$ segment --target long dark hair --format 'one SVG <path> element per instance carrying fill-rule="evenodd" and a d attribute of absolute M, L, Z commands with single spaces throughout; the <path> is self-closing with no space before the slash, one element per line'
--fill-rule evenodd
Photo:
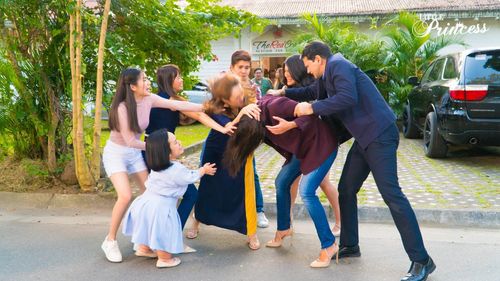
<path fill-rule="evenodd" d="M 180 70 L 177 65 L 172 64 L 168 64 L 158 68 L 157 73 L 157 80 L 158 88 L 159 92 L 167 93 L 172 99 L 177 100 L 186 100 L 178 95 L 173 88 L 173 83 L 175 79 L 180 74 Z"/>
<path fill-rule="evenodd" d="M 227 143 L 223 158 L 223 164 L 230 176 L 235 177 L 238 173 L 249 155 L 254 152 L 257 147 L 261 144 L 265 136 L 265 130 L 263 126 L 260 122 L 245 115 L 244 115 L 238 124 L 238 128 L 235 133 L 235 134 L 230 137 Z"/>
<path fill-rule="evenodd" d="M 307 70 L 304 64 L 299 55 L 292 55 L 286 59 L 284 63 L 293 79 L 297 84 L 291 87 L 304 87 L 309 85 L 314 82 L 314 77 L 306 72 Z M 285 75 L 284 80 L 284 84 L 288 86 L 288 82 Z"/>
<path fill-rule="evenodd" d="M 129 126 L 130 130 L 136 133 L 142 133 L 140 126 L 139 128 L 137 113 L 137 104 L 132 90 L 130 85 L 136 85 L 140 76 L 142 72 L 140 69 L 134 68 L 127 68 L 121 72 L 115 94 L 113 98 L 109 115 L 109 119 L 108 123 L 110 130 L 120 131 L 120 127 L 118 115 L 118 108 L 122 101 L 124 102 L 127 109 L 128 121 Z"/>
<path fill-rule="evenodd" d="M 148 167 L 154 171 L 160 171 L 166 169 L 171 166 L 170 157 L 171 150 L 170 145 L 168 141 L 168 129 L 159 129 L 150 134 L 146 140 L 146 159 Z"/>

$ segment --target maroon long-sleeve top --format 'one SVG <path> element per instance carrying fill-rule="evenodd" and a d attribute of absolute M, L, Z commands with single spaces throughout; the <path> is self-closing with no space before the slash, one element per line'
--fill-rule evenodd
<path fill-rule="evenodd" d="M 303 116 L 296 118 L 294 116 L 294 110 L 297 102 L 285 97 L 279 97 L 267 95 L 257 102 L 261 110 L 261 122 L 265 125 L 275 126 L 279 122 L 271 117 L 276 116 L 282 118 L 288 121 L 294 121 L 298 126 L 280 135 L 275 135 L 266 129 L 266 143 L 273 147 L 277 151 L 286 158 L 285 164 L 289 162 L 294 154 L 301 163 L 300 167 L 303 174 L 307 174 L 318 168 L 338 146 L 337 140 L 333 132 L 329 126 L 315 115 Z"/>

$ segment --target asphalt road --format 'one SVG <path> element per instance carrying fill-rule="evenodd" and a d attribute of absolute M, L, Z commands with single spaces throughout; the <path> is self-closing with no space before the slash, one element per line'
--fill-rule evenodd
<path fill-rule="evenodd" d="M 119 241 L 125 261 L 118 264 L 107 262 L 99 246 L 106 233 L 109 211 L 86 212 L 66 210 L 0 210 L 0 280 L 142 280 L 295 280 L 399 280 L 406 272 L 410 263 L 404 251 L 395 227 L 390 224 L 360 224 L 362 258 L 342 259 L 339 264 L 332 263 L 327 269 L 311 269 L 308 265 L 318 254 L 319 244 L 312 222 L 308 220 L 297 221 L 292 244 L 287 243 L 280 249 L 262 248 L 256 252 L 246 248 L 245 237 L 237 233 L 206 226 L 202 227 L 199 237 L 194 240 L 187 240 L 187 244 L 197 249 L 198 253 L 181 255 L 182 264 L 174 269 L 156 269 L 154 259 L 139 258 L 133 255 L 132 246 L 127 237 L 119 235 Z M 425 243 L 438 268 L 427 280 L 500 281 L 500 229 L 444 228 L 437 226 L 422 226 Z M 275 226 L 275 218 L 271 218 L 271 226 L 258 232 L 262 243 L 272 238 Z"/>

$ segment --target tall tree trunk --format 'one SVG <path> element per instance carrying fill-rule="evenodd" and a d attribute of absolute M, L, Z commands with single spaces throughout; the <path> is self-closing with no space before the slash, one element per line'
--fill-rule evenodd
<path fill-rule="evenodd" d="M 105 43 L 107 28 L 109 11 L 110 11 L 111 0 L 106 0 L 103 13 L 102 20 L 99 43 L 98 52 L 97 72 L 96 83 L 96 90 L 95 113 L 94 123 L 93 138 L 92 161 L 91 159 L 92 174 L 95 180 L 100 178 L 100 169 L 101 159 L 100 148 L 101 126 L 102 99 L 103 85 L 103 66 Z"/>
<path fill-rule="evenodd" d="M 81 16 L 80 12 L 81 8 L 81 0 L 76 0 L 76 8 L 74 17 L 75 21 L 76 31 L 74 43 L 74 75 L 72 78 L 72 85 L 75 85 L 73 100 L 73 126 L 76 122 L 76 127 L 73 128 L 74 132 L 73 144 L 74 152 L 76 174 L 79 184 L 83 191 L 91 191 L 95 184 L 94 178 L 92 177 L 88 163 L 85 155 L 84 138 L 82 103 L 82 85 L 81 62 L 82 53 L 81 52 L 83 42 L 82 37 L 81 20 Z"/>
<path fill-rule="evenodd" d="M 54 173 L 57 167 L 56 156 L 56 143 L 55 145 L 56 137 L 56 131 L 59 121 L 59 113 L 58 115 L 59 107 L 59 103 L 57 98 L 54 93 L 54 91 L 46 74 L 42 72 L 41 76 L 42 75 L 47 93 L 49 108 L 48 114 L 49 128 L 47 134 L 47 149 L 46 153 L 47 161 L 47 165 L 50 173 Z"/>
<path fill-rule="evenodd" d="M 75 33 L 75 13 L 73 10 L 70 15 L 70 36 L 69 40 L 70 52 L 71 81 L 72 97 L 72 124 L 71 135 L 73 142 L 73 150 L 74 160 L 76 164 L 77 155 L 76 154 L 76 147 L 75 143 L 76 137 L 77 119 L 76 100 L 76 93 L 77 89 L 76 84 L 77 78 L 76 74 L 75 59 L 75 45 L 74 41 Z M 75 174 L 78 175 L 79 173 L 77 165 L 75 165 Z"/>

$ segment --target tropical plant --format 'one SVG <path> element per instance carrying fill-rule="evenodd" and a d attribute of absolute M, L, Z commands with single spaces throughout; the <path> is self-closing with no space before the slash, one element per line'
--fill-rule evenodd
<path fill-rule="evenodd" d="M 301 17 L 308 23 L 309 30 L 296 36 L 294 40 L 294 45 L 297 51 L 301 51 L 308 42 L 315 40 L 320 40 L 327 44 L 331 49 L 333 53 L 341 53 L 348 59 L 366 72 L 375 74 L 384 68 L 383 62 L 385 57 L 384 46 L 383 41 L 371 37 L 366 34 L 360 32 L 350 24 L 335 20 L 327 23 L 319 18 L 315 15 L 306 14 Z"/>
<path fill-rule="evenodd" d="M 69 5 L 66 1 L 51 1 L 47 0 L 39 1 L 18 0 L 14 1 L 0 1 L 0 19 L 3 24 L 0 40 L 0 58 L 2 65 L 0 76 L 6 79 L 3 83 L 1 95 L 3 119 L 9 121 L 1 125 L 0 132 L 11 135 L 10 142 L 16 156 L 36 158 L 43 157 L 47 159 L 48 168 L 51 172 L 55 171 L 57 151 L 64 147 L 66 130 L 61 127 L 61 121 L 67 115 L 69 102 L 68 88 L 70 79 L 69 62 L 62 54 L 66 54 L 66 45 L 67 35 L 66 28 Z"/>
<path fill-rule="evenodd" d="M 92 130 L 96 138 L 88 137 L 92 134 L 83 120 L 83 104 L 96 101 L 101 105 L 100 97 L 102 93 L 102 104 L 109 104 L 120 72 L 128 66 L 139 66 L 152 77 L 156 69 L 163 64 L 172 63 L 180 66 L 186 79 L 186 87 L 196 79 L 188 74 L 199 69 L 200 60 L 213 58 L 210 42 L 229 35 L 237 35 L 241 29 L 249 27 L 263 28 L 264 22 L 251 14 L 228 7 L 219 7 L 216 0 L 190 0 L 188 6 L 182 10 L 173 0 L 162 1 L 154 0 L 124 0 L 98 1 L 96 7 L 86 7 L 81 0 L 41 0 L 37 1 L 19 0 L 5 0 L 0 2 L 0 20 L 3 24 L 0 41 L 0 127 L 2 151 L 11 149 L 19 157 L 46 158 L 50 172 L 56 171 L 57 156 L 66 154 L 71 143 L 75 156 L 77 177 L 88 179 L 79 183 L 88 190 L 98 177 L 96 165 L 89 169 L 90 143 L 98 143 L 100 129 L 98 125 Z M 93 163 L 99 162 L 96 157 L 100 157 L 95 145 L 92 154 Z M 113 7 L 109 13 L 109 20 L 106 28 L 105 20 L 109 6 Z M 100 123 L 98 113 L 95 123 Z"/>
<path fill-rule="evenodd" d="M 413 86 L 407 84 L 407 79 L 411 76 L 421 77 L 427 66 L 437 57 L 440 50 L 452 44 L 464 44 L 460 37 L 440 36 L 436 37 L 432 37 L 430 33 L 426 32 L 427 25 L 414 13 L 402 12 L 387 21 L 382 29 L 386 39 L 387 56 L 384 62 L 385 68 L 389 76 L 391 88 L 389 95 L 389 103 L 398 116 L 402 111 L 412 87 Z"/>

